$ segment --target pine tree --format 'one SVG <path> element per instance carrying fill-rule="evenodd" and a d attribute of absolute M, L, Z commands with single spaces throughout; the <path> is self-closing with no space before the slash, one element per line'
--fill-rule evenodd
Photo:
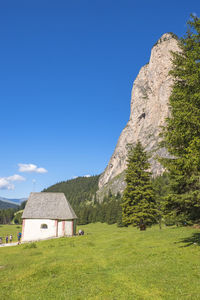
<path fill-rule="evenodd" d="M 117 227 L 127 227 L 128 225 L 123 223 L 122 218 L 122 207 L 121 203 L 122 204 L 121 200 L 121 196 L 120 194 L 120 198 L 118 202 L 118 208 L 117 212 L 118 210 L 117 216 L 117 220 L 116 218 L 117 222 Z"/>
<path fill-rule="evenodd" d="M 192 15 L 192 19 L 188 22 L 189 29 L 185 37 L 180 40 L 180 52 L 172 53 L 173 57 L 173 67 L 170 73 L 173 77 L 174 81 L 172 92 L 169 100 L 171 111 L 171 115 L 166 121 L 166 126 L 163 130 L 163 144 L 171 155 L 171 159 L 161 159 L 161 162 L 169 173 L 171 194 L 166 199 L 165 212 L 176 217 L 179 221 L 183 222 L 191 220 L 194 222 L 200 219 L 200 130 L 200 19 Z"/>
<path fill-rule="evenodd" d="M 124 191 L 122 201 L 122 220 L 124 224 L 133 224 L 133 226 L 138 226 L 142 230 L 146 229 L 146 227 L 156 222 L 156 213 L 157 213 L 153 190 L 151 180 L 151 174 L 148 170 L 150 166 L 148 159 L 149 158 L 147 154 L 144 150 L 140 142 L 138 142 L 135 147 L 130 150 L 127 161 L 127 167 L 125 179 L 127 185 Z"/>
<path fill-rule="evenodd" d="M 169 192 L 169 177 L 167 173 L 163 173 L 163 174 L 152 179 L 152 183 L 155 197 L 157 208 L 158 221 L 160 229 L 162 228 L 162 221 L 164 214 L 164 208 L 165 198 L 168 196 Z M 165 219 L 166 221 L 166 218 Z"/>

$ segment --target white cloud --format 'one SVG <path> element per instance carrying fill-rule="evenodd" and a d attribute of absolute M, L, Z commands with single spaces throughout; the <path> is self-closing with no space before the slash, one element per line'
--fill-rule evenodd
<path fill-rule="evenodd" d="M 0 189 L 14 190 L 12 189 L 14 189 L 14 185 L 9 182 L 6 178 L 0 178 Z"/>
<path fill-rule="evenodd" d="M 14 174 L 14 175 L 7 177 L 1 177 L 0 180 L 0 189 L 14 190 L 15 187 L 13 183 L 11 182 L 16 181 L 22 181 L 27 180 L 24 177 L 17 174 Z"/>
<path fill-rule="evenodd" d="M 29 172 L 42 173 L 46 173 L 47 171 L 46 169 L 41 167 L 37 167 L 37 165 L 31 164 L 22 164 L 20 163 L 18 164 L 19 168 L 19 172 Z"/>
<path fill-rule="evenodd" d="M 72 179 L 75 179 L 79 177 L 88 177 L 86 178 L 93 176 L 89 174 L 88 174 L 86 175 L 73 176 Z"/>
<path fill-rule="evenodd" d="M 23 181 L 26 179 L 22 176 L 17 174 L 15 174 L 6 178 L 10 181 Z"/>

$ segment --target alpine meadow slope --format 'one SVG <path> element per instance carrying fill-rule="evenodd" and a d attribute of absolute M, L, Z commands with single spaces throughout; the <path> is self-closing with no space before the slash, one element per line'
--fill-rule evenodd
<path fill-rule="evenodd" d="M 80 227 L 85 231 L 85 235 L 68 238 L 63 238 L 19 245 L 12 247 L 0 247 L 0 278 L 1 300 L 8 300 L 12 299 L 19 300 L 25 299 L 34 300 L 38 299 L 47 300 L 51 299 L 62 300 L 66 299 L 75 300 L 81 299 L 94 300 L 132 299 L 137 300 L 156 300 L 199 299 L 200 289 L 199 281 L 200 273 L 199 248 L 199 230 L 187 227 L 164 227 L 162 231 L 156 225 L 146 231 L 139 231 L 131 226 L 121 228 L 111 225 L 97 223 Z M 15 226 L 0 226 L 0 235 L 4 237 L 9 231 L 16 240 L 16 234 L 19 229 Z"/>

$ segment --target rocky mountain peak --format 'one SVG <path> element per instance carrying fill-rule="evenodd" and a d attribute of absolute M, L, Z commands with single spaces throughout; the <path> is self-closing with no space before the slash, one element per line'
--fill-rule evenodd
<path fill-rule="evenodd" d="M 175 39 L 178 40 L 178 38 L 174 33 L 170 32 L 163 34 L 157 42 L 156 44 L 159 44 L 166 41 L 171 39 Z"/>
<path fill-rule="evenodd" d="M 127 144 L 135 144 L 139 139 L 147 151 L 151 151 L 153 157 L 159 155 L 166 156 L 167 154 L 165 149 L 157 149 L 161 128 L 164 124 L 165 120 L 169 113 L 168 101 L 171 91 L 172 79 L 169 75 L 169 72 L 172 66 L 171 58 L 171 51 L 179 51 L 177 36 L 171 33 L 164 33 L 152 49 L 149 63 L 142 67 L 138 75 L 133 84 L 131 99 L 131 104 L 130 119 L 121 134 L 114 152 L 104 172 L 99 179 L 99 188 L 101 189 L 107 185 L 118 175 L 122 173 L 126 168 L 127 150 Z M 163 170 L 162 166 L 153 158 L 150 160 L 151 164 L 151 170 L 155 176 L 161 174 Z M 121 187 L 123 190 L 124 186 L 122 183 Z M 112 186 L 109 187 L 112 191 Z"/>

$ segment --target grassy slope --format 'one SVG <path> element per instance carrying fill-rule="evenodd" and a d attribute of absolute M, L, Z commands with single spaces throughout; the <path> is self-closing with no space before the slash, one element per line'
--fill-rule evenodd
<path fill-rule="evenodd" d="M 63 238 L 35 243 L 36 248 L 31 248 L 32 244 L 26 244 L 14 247 L 0 248 L 0 283 L 1 299 L 71 299 L 154 299 L 200 299 L 200 262 L 199 258 L 200 248 L 200 231 L 189 228 L 165 228 L 161 231 L 156 227 L 149 229 L 145 232 L 141 232 L 131 227 L 127 228 L 118 228 L 114 225 L 98 224 L 92 224 L 80 227 L 85 230 L 86 236 L 67 238 Z M 4 225 L 0 231 L 4 231 Z"/>

